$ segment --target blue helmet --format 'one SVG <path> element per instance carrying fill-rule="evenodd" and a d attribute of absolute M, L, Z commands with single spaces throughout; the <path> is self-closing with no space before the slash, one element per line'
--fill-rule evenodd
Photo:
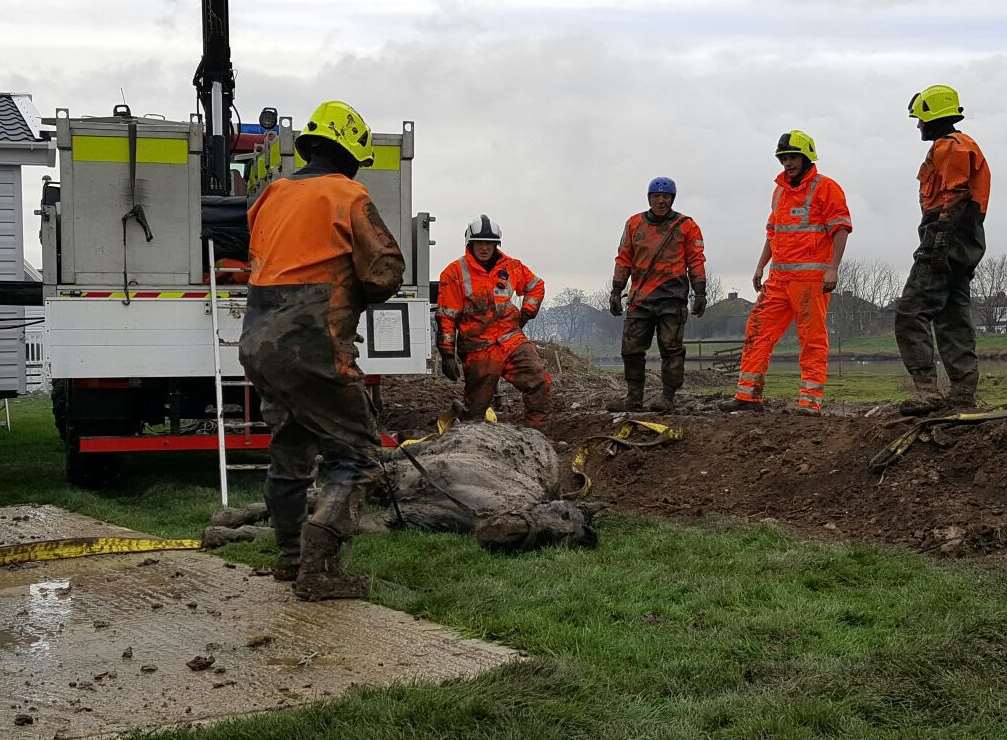
<path fill-rule="evenodd" d="M 657 177 L 650 182 L 648 188 L 648 195 L 656 193 L 666 193 L 674 196 L 677 192 L 677 188 L 675 182 L 671 179 L 667 177 Z"/>

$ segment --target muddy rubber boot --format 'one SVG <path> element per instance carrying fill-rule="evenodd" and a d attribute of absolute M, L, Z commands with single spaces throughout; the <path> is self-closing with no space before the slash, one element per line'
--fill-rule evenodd
<path fill-rule="evenodd" d="M 635 387 L 631 386 L 628 391 L 626 397 L 616 397 L 611 399 L 607 402 L 605 407 L 608 412 L 625 412 L 640 411 L 644 410 L 643 397 L 643 385 Z"/>
<path fill-rule="evenodd" d="M 926 371 L 918 373 L 913 373 L 911 377 L 917 390 L 912 396 L 899 404 L 899 410 L 903 415 L 914 416 L 926 415 L 938 411 L 947 407 L 947 402 L 940 393 L 936 375 L 936 371 Z"/>
<path fill-rule="evenodd" d="M 301 530 L 307 515 L 307 490 L 310 485 L 311 480 L 294 480 L 267 478 L 265 498 L 279 552 L 273 571 L 273 578 L 279 581 L 294 581 L 300 564 L 301 540 Z"/>
<path fill-rule="evenodd" d="M 957 411 L 966 411 L 974 409 L 977 407 L 976 391 L 978 383 L 978 373 L 972 373 L 957 381 L 952 381 L 947 401 L 948 406 Z"/>
<path fill-rule="evenodd" d="M 663 394 L 661 397 L 650 404 L 650 410 L 661 413 L 668 413 L 674 411 L 675 405 L 674 395 Z"/>
<path fill-rule="evenodd" d="M 721 411 L 728 412 L 744 411 L 759 412 L 763 411 L 762 403 L 743 401 L 733 397 L 732 399 L 719 403 L 718 407 Z"/>
<path fill-rule="evenodd" d="M 301 538 L 301 564 L 293 589 L 296 596 L 304 601 L 318 601 L 334 599 L 363 598 L 370 592 L 370 577 L 348 574 L 344 568 L 344 562 L 349 556 L 350 540 L 338 536 L 328 529 L 309 521 L 303 526 Z"/>
<path fill-rule="evenodd" d="M 645 408 L 643 404 L 646 374 L 646 361 L 644 357 L 633 356 L 623 357 L 624 367 L 624 373 L 627 385 L 627 395 L 621 398 L 617 397 L 610 399 L 605 405 L 606 410 L 612 412 L 621 412 L 640 411 Z"/>

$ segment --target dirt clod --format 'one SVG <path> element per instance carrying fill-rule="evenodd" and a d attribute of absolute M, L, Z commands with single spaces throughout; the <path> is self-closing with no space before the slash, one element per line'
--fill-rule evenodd
<path fill-rule="evenodd" d="M 122 653 L 121 657 L 125 660 L 131 660 L 133 657 L 133 650 L 131 646 L 125 649 Z"/>
<path fill-rule="evenodd" d="M 143 673 L 153 673 L 158 670 L 158 666 L 153 664 L 148 664 L 141 666 L 140 671 Z"/>
<path fill-rule="evenodd" d="M 154 565 L 160 562 L 159 559 L 154 558 L 150 557 L 146 557 L 143 561 L 139 563 L 137 567 L 144 567 Z"/>
<path fill-rule="evenodd" d="M 249 638 L 246 642 L 246 647 L 252 648 L 256 648 L 270 644 L 274 640 L 273 636 L 266 634 L 261 634 L 259 635 L 255 635 Z"/>
<path fill-rule="evenodd" d="M 27 714 L 16 714 L 14 721 L 15 726 L 25 726 L 34 724 L 34 719 L 31 715 Z"/>
<path fill-rule="evenodd" d="M 197 655 L 186 663 L 187 667 L 196 672 L 206 670 L 210 668 L 214 663 L 216 659 L 212 656 L 205 656 Z"/>

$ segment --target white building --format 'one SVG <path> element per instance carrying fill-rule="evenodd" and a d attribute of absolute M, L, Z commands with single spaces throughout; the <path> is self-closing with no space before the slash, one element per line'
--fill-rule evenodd
<path fill-rule="evenodd" d="M 55 143 L 49 140 L 48 133 L 42 130 L 40 115 L 32 104 L 30 95 L 11 93 L 0 93 L 0 282 L 22 283 L 33 279 L 41 281 L 41 276 L 37 273 L 26 275 L 23 250 L 24 227 L 22 213 L 22 166 L 28 165 L 55 166 Z M 0 305 L 0 400 L 28 391 L 26 372 L 26 328 L 26 316 L 39 316 L 42 308 Z"/>

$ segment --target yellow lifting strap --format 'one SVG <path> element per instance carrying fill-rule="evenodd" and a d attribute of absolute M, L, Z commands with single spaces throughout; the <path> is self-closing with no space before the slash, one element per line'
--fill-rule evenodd
<path fill-rule="evenodd" d="M 883 472 L 887 467 L 904 455 L 919 438 L 926 437 L 931 430 L 939 426 L 952 426 L 977 424 L 999 420 L 1007 420 L 1007 408 L 1000 408 L 985 412 L 971 412 L 924 420 L 917 423 L 912 428 L 889 443 L 871 459 L 868 465 L 870 471 L 877 473 Z"/>
<path fill-rule="evenodd" d="M 631 448 L 653 448 L 684 439 L 686 433 L 682 427 L 669 427 L 659 423 L 634 420 L 627 420 L 614 435 L 597 435 L 586 438 L 576 452 L 570 466 L 575 478 L 581 482 L 581 487 L 575 491 L 562 494 L 562 498 L 566 499 L 586 497 L 592 488 L 592 482 L 586 472 L 586 468 L 591 443 L 599 441 L 607 441 L 606 452 L 609 456 L 615 456 L 618 447 Z M 631 439 L 634 429 L 641 429 L 653 432 L 656 436 L 648 441 L 638 441 Z"/>
<path fill-rule="evenodd" d="M 200 541 L 191 539 L 168 539 L 117 537 L 79 537 L 34 542 L 10 545 L 0 547 L 0 567 L 39 561 L 68 559 L 96 555 L 138 553 L 168 550 L 194 550 L 202 548 Z"/>
<path fill-rule="evenodd" d="M 447 432 L 454 424 L 457 419 L 457 415 L 453 407 L 441 413 L 437 420 L 438 433 L 428 435 L 415 439 L 404 440 L 397 446 L 406 447 L 422 443 L 441 435 Z M 497 423 L 498 418 L 492 408 L 487 408 L 484 418 L 487 423 Z"/>

